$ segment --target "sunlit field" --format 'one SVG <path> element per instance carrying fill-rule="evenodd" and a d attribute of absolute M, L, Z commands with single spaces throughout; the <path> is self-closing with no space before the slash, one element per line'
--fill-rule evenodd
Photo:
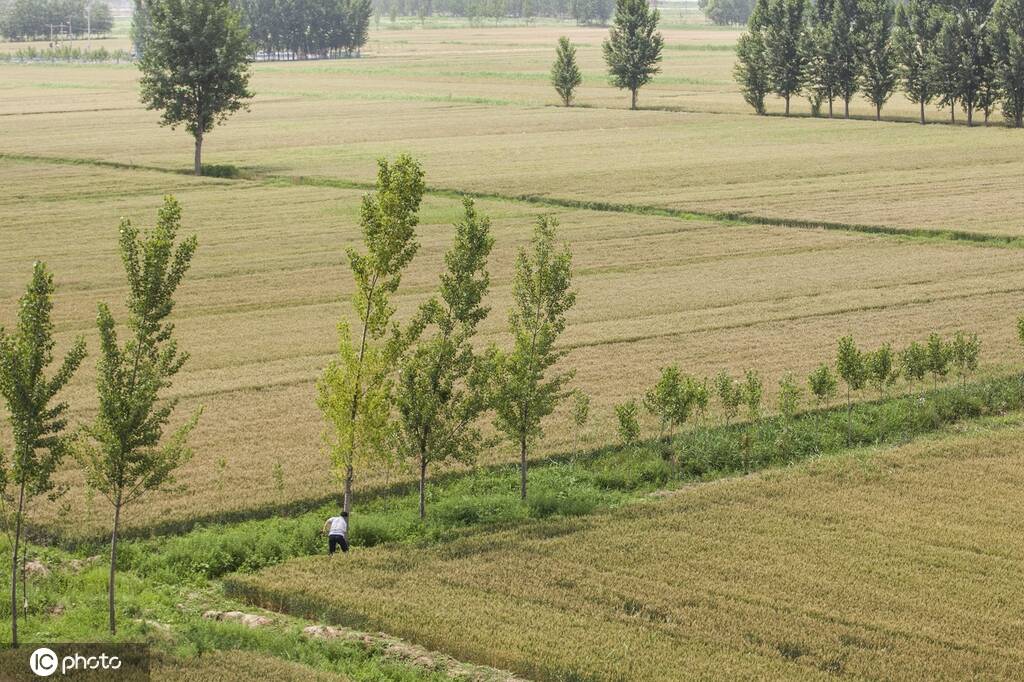
<path fill-rule="evenodd" d="M 311 622 L 385 632 L 472 664 L 494 666 L 531 679 L 565 681 L 710 679 L 988 679 L 1017 677 L 1021 663 L 1020 418 L 994 398 L 962 421 L 939 419 L 864 449 L 818 452 L 747 475 L 743 466 L 601 490 L 602 502 L 578 517 L 513 515 L 501 522 L 368 542 L 330 564 L 296 540 L 273 562 L 246 564 L 230 577 L 201 568 L 166 586 L 131 562 L 173 538 L 209 548 L 241 522 L 266 523 L 268 544 L 288 535 L 273 523 L 305 520 L 341 496 L 325 445 L 315 382 L 338 349 L 337 324 L 352 317 L 353 282 L 344 249 L 360 245 L 359 202 L 373 187 L 378 159 L 408 153 L 422 163 L 427 187 L 416 236 L 421 246 L 393 300 L 403 324 L 434 293 L 466 194 L 492 222 L 489 308 L 473 344 L 507 346 L 515 258 L 541 214 L 558 218 L 558 239 L 570 247 L 577 300 L 558 343 L 574 389 L 591 396 L 590 422 L 577 429 L 564 402 L 548 420 L 531 458 L 551 459 L 585 468 L 599 457 L 622 463 L 641 450 L 619 449 L 614 406 L 643 396 L 670 363 L 699 378 L 756 371 L 764 379 L 763 417 L 775 420 L 779 380 L 790 372 L 806 393 L 808 372 L 835 359 L 837 339 L 851 334 L 865 350 L 964 331 L 981 338 L 979 375 L 1014 385 L 1024 360 L 1014 320 L 1024 309 L 1024 135 L 994 119 L 989 126 L 948 125 L 948 111 L 930 107 L 927 126 L 916 125 L 917 107 L 896 94 L 875 123 L 873 106 L 855 98 L 852 120 L 813 118 L 806 100 L 795 100 L 791 118 L 770 98 L 766 118 L 753 115 L 732 77 L 739 28 L 710 26 L 696 10 L 665 7 L 663 68 L 629 111 L 629 93 L 609 86 L 600 47 L 608 28 L 555 21 L 379 18 L 358 59 L 254 63 L 251 105 L 205 137 L 203 162 L 223 177 L 192 177 L 192 138 L 166 128 L 138 100 L 138 69 L 132 63 L 25 63 L 8 57 L 37 44 L 0 42 L 0 326 L 10 329 L 36 259 L 54 272 L 57 353 L 84 334 L 90 354 L 65 391 L 74 428 L 96 412 L 97 302 L 107 302 L 123 321 L 126 286 L 116 240 L 121 219 L 150 227 L 166 194 L 181 201 L 183 232 L 199 236 L 193 266 L 175 296 L 175 339 L 191 357 L 166 396 L 181 399 L 171 425 L 203 407 L 176 489 L 150 494 L 123 515 L 126 638 L 165 638 L 179 648 L 154 662 L 159 679 L 444 680 L 448 673 L 416 661 L 381 659 L 373 642 L 358 656 L 301 634 Z M 110 507 L 69 460 L 55 478 L 68 491 L 60 500 L 32 499 L 29 530 L 53 564 L 100 551 L 110 532 Z M 379 521 L 416 475 L 400 468 L 356 471 L 354 520 L 370 501 Z M 98 599 L 26 618 L 29 634 L 78 636 L 106 613 Z M 564 34 L 576 42 L 583 78 L 573 108 L 563 107 L 549 80 L 556 40 Z M 517 448 L 500 442 L 483 448 L 478 466 L 431 467 L 462 495 L 495 465 L 515 463 Z M 271 635 L 201 618 L 209 606 L 277 610 Z M 641 412 L 643 455 L 663 470 L 679 465 L 652 416 Z M 57 568 L 38 591 L 79 593 L 106 580 L 100 563 L 77 579 Z M 92 48 L 130 49 L 123 17 L 111 37 L 92 39 Z M 887 394 L 867 389 L 852 398 L 880 402 L 916 389 L 900 380 Z M 724 420 L 715 398 L 701 428 Z M 846 409 L 843 390 L 827 407 Z M 12 442 L 3 418 L 0 445 Z M 958 400 L 953 387 L 936 400 Z"/>

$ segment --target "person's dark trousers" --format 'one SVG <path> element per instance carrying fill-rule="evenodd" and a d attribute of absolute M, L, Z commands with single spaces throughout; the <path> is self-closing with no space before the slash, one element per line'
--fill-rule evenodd
<path fill-rule="evenodd" d="M 348 552 L 349 548 L 349 544 L 345 536 L 339 535 L 329 535 L 328 539 L 329 541 L 329 554 L 334 554 L 337 548 L 340 548 L 344 552 Z"/>

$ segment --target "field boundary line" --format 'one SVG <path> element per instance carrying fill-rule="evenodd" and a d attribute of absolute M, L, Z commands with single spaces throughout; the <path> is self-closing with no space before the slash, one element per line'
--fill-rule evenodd
<path fill-rule="evenodd" d="M 775 227 L 842 232 L 927 241 L 959 243 L 1024 249 L 1024 238 L 998 234 L 949 229 L 903 228 L 892 226 L 763 216 L 741 211 L 705 211 L 644 204 L 586 200 L 528 194 L 505 194 L 427 185 L 426 194 L 454 199 L 465 197 L 576 210 L 656 216 L 688 221 L 714 222 L 722 225 Z M 206 175 L 206 179 L 223 183 L 246 182 L 281 185 L 296 185 L 372 191 L 375 183 L 315 176 L 263 174 L 244 175 L 232 179 Z M 7 160 L 65 165 L 88 165 L 119 170 L 139 170 L 191 176 L 191 171 L 150 165 L 82 158 L 42 156 L 16 153 L 0 152 L 0 161 Z"/>

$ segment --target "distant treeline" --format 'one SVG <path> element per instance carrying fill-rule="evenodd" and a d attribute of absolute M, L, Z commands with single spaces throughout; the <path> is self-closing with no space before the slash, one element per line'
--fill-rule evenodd
<path fill-rule="evenodd" d="M 10 40 L 23 40 L 46 39 L 61 37 L 83 37 L 89 32 L 95 35 L 109 33 L 113 26 L 113 18 L 109 6 L 104 2 L 94 2 L 89 11 L 85 0 L 0 0 L 0 34 Z"/>
<path fill-rule="evenodd" d="M 1021 127 L 1024 110 L 1024 0 L 910 0 L 898 3 L 890 0 L 758 0 L 745 33 L 738 41 L 736 75 L 748 103 L 759 113 L 765 112 L 765 96 L 774 93 L 785 100 L 787 115 L 793 95 L 807 97 L 816 116 L 826 102 L 831 117 L 835 100 L 842 101 L 848 117 L 850 100 L 859 92 L 874 105 L 878 119 L 883 106 L 898 88 L 920 108 L 920 122 L 925 123 L 925 105 L 934 102 L 948 110 L 954 122 L 958 106 L 965 112 L 969 126 L 980 111 L 986 123 L 998 106 L 1011 126 Z"/>
<path fill-rule="evenodd" d="M 417 16 L 423 18 L 430 16 L 448 16 L 468 18 L 474 20 L 514 18 L 528 21 L 536 17 L 541 17 L 576 20 L 579 24 L 606 24 L 614 12 L 615 0 L 374 0 L 374 10 L 378 17 L 389 17 L 393 20 L 399 16 Z"/>
<path fill-rule="evenodd" d="M 367 40 L 370 20 L 373 10 L 371 0 L 234 0 L 233 2 L 249 30 L 256 56 L 263 59 L 316 59 L 357 55 Z M 149 7 L 155 0 L 135 0 L 135 11 L 133 17 L 132 36 L 137 54 L 143 52 L 149 27 Z"/>
<path fill-rule="evenodd" d="M 710 21 L 718 25 L 724 25 L 747 24 L 752 13 L 754 5 L 754 0 L 698 0 L 698 5 Z"/>

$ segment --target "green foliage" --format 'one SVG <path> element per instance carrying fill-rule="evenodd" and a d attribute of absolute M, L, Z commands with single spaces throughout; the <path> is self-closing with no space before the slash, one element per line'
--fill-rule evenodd
<path fill-rule="evenodd" d="M 869 381 L 882 397 L 886 390 L 896 382 L 899 375 L 896 365 L 896 360 L 890 343 L 886 343 L 876 351 L 866 354 L 865 359 Z"/>
<path fill-rule="evenodd" d="M 817 2 L 812 4 L 806 38 L 803 44 L 805 64 L 803 88 L 811 101 L 813 115 L 819 115 L 822 102 L 828 102 L 830 118 L 833 114 L 833 103 L 837 93 L 838 56 L 833 48 L 832 39 L 832 26 L 833 2 Z"/>
<path fill-rule="evenodd" d="M 716 25 L 745 25 L 748 21 L 754 6 L 753 0 L 699 0 L 699 6 L 709 20 Z"/>
<path fill-rule="evenodd" d="M 161 111 L 161 124 L 174 128 L 181 124 L 195 139 L 194 174 L 201 175 L 201 149 L 203 136 L 233 113 L 245 107 L 252 94 L 249 89 L 251 44 L 240 13 L 228 0 L 154 0 L 148 4 L 150 23 L 145 36 L 145 47 L 139 60 L 141 101 L 149 108 Z"/>
<path fill-rule="evenodd" d="M 863 353 L 858 349 L 850 335 L 839 340 L 837 356 L 837 369 L 839 375 L 847 385 L 848 400 L 851 393 L 861 390 L 864 386 L 869 376 L 869 368 Z"/>
<path fill-rule="evenodd" d="M 811 393 L 814 397 L 819 408 L 823 406 L 827 406 L 831 399 L 834 398 L 837 392 L 837 380 L 828 364 L 823 363 L 809 375 L 808 382 Z"/>
<path fill-rule="evenodd" d="M 861 66 L 862 70 L 861 75 L 862 88 L 867 99 L 876 107 L 876 120 L 880 120 L 882 108 L 894 92 L 898 76 L 895 53 L 892 39 L 895 14 L 895 7 L 892 0 L 861 0 L 863 23 Z"/>
<path fill-rule="evenodd" d="M 581 429 L 585 427 L 589 419 L 589 412 L 591 399 L 589 395 L 580 390 L 573 391 L 572 420 L 577 429 Z"/>
<path fill-rule="evenodd" d="M 494 241 L 490 233 L 490 220 L 477 214 L 472 199 L 464 199 L 464 218 L 456 224 L 454 245 L 445 255 L 447 271 L 441 275 L 440 298 L 431 298 L 421 306 L 417 320 L 412 325 L 417 338 L 402 358 L 394 403 L 399 415 L 397 435 L 402 456 L 416 461 L 420 477 L 420 517 L 425 517 L 425 481 L 428 465 L 453 460 L 467 463 L 473 461 L 481 445 L 481 435 L 475 422 L 487 405 L 485 371 L 481 359 L 473 351 L 472 342 L 477 326 L 490 312 L 482 303 L 490 281 L 485 267 Z"/>
<path fill-rule="evenodd" d="M 353 56 L 364 46 L 368 38 L 369 21 L 373 11 L 372 0 L 276 0 L 269 2 L 248 0 L 239 3 L 255 49 L 268 58 L 282 58 L 301 59 L 314 57 Z"/>
<path fill-rule="evenodd" d="M 978 358 L 980 350 L 980 342 L 977 334 L 966 335 L 961 331 L 957 331 L 952 341 L 949 345 L 949 354 L 951 363 L 960 377 L 962 385 L 966 383 L 967 377 L 975 372 L 978 366 Z"/>
<path fill-rule="evenodd" d="M 14 443 L 11 461 L 7 462 L 0 447 L 0 501 L 7 496 L 9 484 L 16 489 L 16 503 L 12 543 L 11 578 L 12 582 L 10 611 L 12 626 L 12 642 L 17 646 L 17 573 L 16 569 L 26 501 L 36 495 L 54 491 L 53 475 L 68 449 L 69 441 L 64 433 L 67 423 L 67 403 L 54 401 L 82 362 L 86 352 L 84 339 L 80 337 L 75 341 L 58 370 L 48 379 L 44 373 L 54 359 L 54 349 L 52 313 L 53 279 L 43 263 L 35 262 L 31 281 L 19 302 L 17 327 L 11 335 L 0 326 L 0 394 L 6 403 Z M 8 518 L 3 520 L 10 538 Z"/>
<path fill-rule="evenodd" d="M 715 391 L 722 409 L 723 416 L 726 424 L 730 423 L 737 415 L 741 404 L 743 403 L 743 392 L 741 384 L 736 381 L 723 370 L 715 377 Z"/>
<path fill-rule="evenodd" d="M 920 123 L 925 124 L 925 105 L 931 101 L 935 94 L 931 75 L 932 61 L 932 53 L 939 28 L 939 23 L 930 0 L 909 0 L 896 6 L 895 27 L 893 34 L 893 49 L 900 84 L 909 99 L 920 106 Z"/>
<path fill-rule="evenodd" d="M 1001 94 L 1001 102 L 1004 116 L 1009 124 L 1017 128 L 1024 126 L 1024 0 L 996 0 L 992 15 L 989 34 L 992 54 L 992 79 Z"/>
<path fill-rule="evenodd" d="M 802 396 L 802 389 L 791 373 L 786 373 L 779 382 L 779 388 L 777 400 L 779 413 L 785 420 L 791 420 L 795 416 L 799 409 Z"/>
<path fill-rule="evenodd" d="M 860 87 L 861 61 L 862 56 L 861 43 L 861 28 L 863 24 L 860 0 L 834 0 L 829 27 L 829 38 L 828 42 L 830 49 L 829 60 L 835 85 L 835 94 L 844 101 L 844 115 L 849 118 L 849 103 Z"/>
<path fill-rule="evenodd" d="M 763 395 L 763 383 L 759 374 L 754 370 L 747 370 L 740 388 L 742 398 L 742 402 L 747 408 L 748 416 L 751 421 L 758 419 L 760 415 L 760 408 Z"/>
<path fill-rule="evenodd" d="M 630 446 L 634 445 L 638 442 L 640 434 L 640 428 L 638 418 L 639 409 L 636 401 L 632 399 L 621 404 L 615 406 L 615 411 L 617 419 L 617 432 L 620 440 L 623 446 Z"/>
<path fill-rule="evenodd" d="M 643 403 L 646 409 L 653 415 L 658 416 L 662 433 L 667 429 L 670 436 L 675 428 L 682 426 L 689 417 L 694 405 L 693 379 L 682 374 L 676 365 L 663 368 L 658 381 L 645 395 Z"/>
<path fill-rule="evenodd" d="M 571 255 L 568 249 L 555 250 L 557 219 L 541 215 L 537 222 L 529 249 L 520 249 L 516 260 L 513 284 L 513 306 L 509 316 L 509 324 L 513 339 L 513 349 L 507 353 L 492 347 L 488 350 L 492 387 L 492 402 L 496 413 L 495 424 L 497 430 L 520 447 L 521 495 L 526 498 L 527 452 L 530 444 L 542 436 L 541 420 L 550 414 L 565 396 L 564 387 L 572 376 L 571 372 L 552 372 L 553 366 L 566 352 L 555 348 L 556 341 L 565 328 L 565 316 L 575 303 L 575 293 L 571 288 Z"/>
<path fill-rule="evenodd" d="M 806 0 L 771 0 L 768 5 L 766 25 L 763 31 L 763 39 L 769 80 L 773 91 L 785 100 L 785 114 L 789 114 L 791 97 L 800 91 L 803 82 L 807 52 L 804 43 L 807 38 L 805 34 L 805 21 L 804 14 L 807 4 Z"/>
<path fill-rule="evenodd" d="M 658 66 L 662 58 L 663 38 L 656 28 L 660 18 L 659 10 L 650 8 L 645 0 L 616 0 L 615 17 L 607 39 L 602 44 L 603 54 L 608 67 L 612 85 L 618 88 L 631 90 L 631 109 L 637 109 L 637 91 L 649 82 L 661 70 Z"/>
<path fill-rule="evenodd" d="M 386 459 L 394 429 L 390 414 L 393 378 L 405 340 L 392 319 L 395 310 L 389 299 L 398 289 L 403 271 L 418 251 L 415 232 L 419 220 L 418 212 L 424 191 L 423 170 L 410 156 L 401 155 L 392 164 L 379 160 L 376 192 L 363 197 L 360 220 L 365 252 L 350 248 L 346 251 L 355 282 L 352 301 L 360 326 L 358 343 L 354 343 L 349 325 L 343 320 L 339 325 L 339 354 L 329 363 L 319 381 L 317 402 L 328 424 L 326 437 L 335 471 L 344 484 L 344 510 L 351 509 L 351 487 L 356 465 L 376 465 Z"/>
<path fill-rule="evenodd" d="M 900 364 L 902 373 L 906 380 L 911 383 L 922 381 L 929 370 L 929 352 L 927 348 L 919 343 L 914 341 L 903 350 L 900 355 Z"/>
<path fill-rule="evenodd" d="M 933 378 L 933 382 L 936 383 L 947 375 L 949 370 L 950 354 L 949 346 L 942 339 L 937 333 L 932 333 L 928 338 L 926 347 L 927 355 L 927 367 Z"/>
<path fill-rule="evenodd" d="M 973 111 L 990 98 L 992 54 L 986 32 L 986 26 L 992 6 L 992 0 L 967 0 L 961 3 L 952 3 L 944 8 L 933 54 L 932 77 L 941 105 L 950 107 L 952 112 L 958 102 L 967 114 L 969 126 L 973 123 Z"/>
<path fill-rule="evenodd" d="M 559 38 L 556 50 L 556 59 L 552 68 L 551 75 L 552 84 L 566 107 L 571 105 L 575 89 L 582 83 L 582 76 L 576 60 L 576 49 L 567 37 L 563 36 Z"/>
<path fill-rule="evenodd" d="M 181 215 L 180 205 L 169 195 L 158 213 L 156 227 L 144 235 L 126 219 L 120 223 L 119 248 L 129 287 L 127 302 L 129 340 L 119 345 L 114 318 L 105 302 L 99 304 L 97 320 L 101 352 L 96 373 L 100 407 L 96 420 L 82 428 L 83 436 L 74 450 L 90 487 L 103 495 L 113 507 L 111 554 L 111 577 L 115 572 L 117 540 L 122 509 L 148 492 L 172 485 L 174 471 L 193 455 L 186 439 L 198 421 L 198 411 L 165 440 L 163 435 L 178 399 L 162 399 L 160 394 L 171 386 L 171 380 L 188 359 L 188 354 L 179 352 L 171 323 L 166 322 L 174 307 L 174 293 L 189 268 L 197 243 L 195 235 L 176 244 Z M 110 630 L 115 632 L 114 579 L 109 580 Z"/>
<path fill-rule="evenodd" d="M 85 37 L 88 29 L 93 36 L 109 33 L 113 25 L 110 9 L 106 2 L 88 2 L 84 0 L 13 0 L 8 3 L 0 3 L 0 35 L 11 41 L 48 40 L 54 37 Z"/>
<path fill-rule="evenodd" d="M 766 113 L 765 98 L 771 89 L 769 71 L 763 37 L 762 33 L 753 30 L 740 36 L 737 42 L 737 59 L 734 69 L 734 77 L 739 86 L 745 101 L 754 109 L 757 114 L 762 115 Z"/>

